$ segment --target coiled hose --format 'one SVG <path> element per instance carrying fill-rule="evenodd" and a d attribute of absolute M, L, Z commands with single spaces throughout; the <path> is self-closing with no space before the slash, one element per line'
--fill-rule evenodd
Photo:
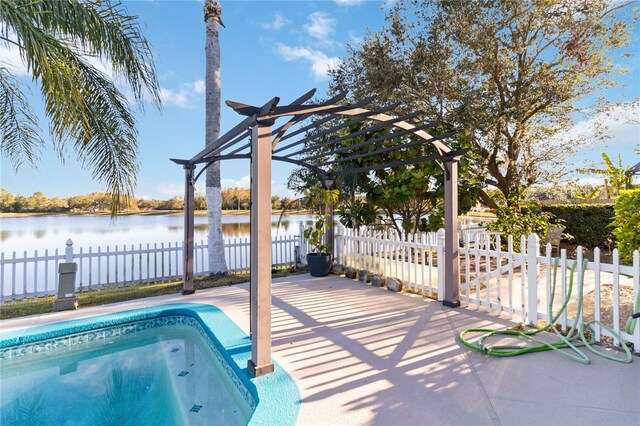
<path fill-rule="evenodd" d="M 598 321 L 594 320 L 578 325 L 578 320 L 582 312 L 584 276 L 588 261 L 584 260 L 580 275 L 578 279 L 578 306 L 574 322 L 568 333 L 564 335 L 558 331 L 554 325 L 560 316 L 566 309 L 571 297 L 573 288 L 574 274 L 578 262 L 576 260 L 570 270 L 569 285 L 566 297 L 559 311 L 553 315 L 553 301 L 556 287 L 556 280 L 558 265 L 557 257 L 554 266 L 552 291 L 548 307 L 549 311 L 553 316 L 551 320 L 544 328 L 527 331 L 512 329 L 501 330 L 485 328 L 470 328 L 461 332 L 459 336 L 461 343 L 470 348 L 497 357 L 508 357 L 537 352 L 553 350 L 569 358 L 588 365 L 590 361 L 587 355 L 578 347 L 585 347 L 596 355 L 618 362 L 632 363 L 632 354 L 628 347 L 612 329 Z M 614 356 L 595 349 L 592 345 L 595 341 L 591 324 L 598 324 L 603 328 L 607 330 L 620 342 L 625 353 L 625 357 Z M 535 344 L 533 345 L 489 345 L 484 342 L 492 336 L 510 336 L 524 339 Z M 550 343 L 535 336 L 549 329 L 553 330 L 560 340 Z M 637 322 L 636 313 L 626 323 L 626 332 L 632 334 Z M 470 333 L 483 333 L 474 344 L 464 337 Z M 640 312 L 640 292 L 636 301 L 634 312 Z M 590 331 L 591 338 L 587 339 L 585 331 Z M 563 351 L 569 347 L 573 352 Z M 579 341 L 574 343 L 579 337 Z"/>

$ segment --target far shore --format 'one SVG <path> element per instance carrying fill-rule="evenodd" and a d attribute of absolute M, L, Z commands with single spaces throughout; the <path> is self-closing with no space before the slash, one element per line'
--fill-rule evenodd
<path fill-rule="evenodd" d="M 27 212 L 23 213 L 0 213 L 0 218 L 40 217 L 41 216 L 110 216 L 110 212 L 64 212 L 60 213 L 52 212 Z M 119 213 L 118 216 L 152 216 L 156 215 L 175 216 L 183 216 L 184 210 L 150 210 L 148 211 L 136 211 Z M 249 215 L 251 210 L 223 210 L 221 214 L 225 216 L 232 215 Z M 310 214 L 310 210 L 299 210 L 295 211 L 286 211 L 283 215 L 305 215 Z M 195 216 L 207 216 L 207 210 L 195 210 Z M 282 210 L 272 210 L 272 215 L 277 215 L 282 214 Z"/>
<path fill-rule="evenodd" d="M 61 213 L 51 212 L 26 212 L 24 213 L 0 213 L 0 218 L 14 218 L 29 217 L 52 216 L 110 216 L 110 212 L 65 212 Z M 157 215 L 170 216 L 183 216 L 184 210 L 150 210 L 148 211 L 143 211 L 121 212 L 118 216 L 153 216 Z M 281 210 L 272 210 L 272 215 L 308 215 L 313 214 L 308 210 L 288 210 L 284 212 Z M 222 210 L 222 216 L 245 215 L 249 215 L 251 210 Z M 488 212 L 475 212 L 471 211 L 465 216 L 474 217 L 491 218 L 496 216 L 492 213 Z M 207 210 L 195 210 L 195 216 L 207 216 Z"/>

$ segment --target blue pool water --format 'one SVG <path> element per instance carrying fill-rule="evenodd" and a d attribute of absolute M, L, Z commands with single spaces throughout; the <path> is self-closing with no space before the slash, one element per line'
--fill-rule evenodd
<path fill-rule="evenodd" d="M 277 366 L 273 375 L 252 379 L 246 369 L 246 361 L 250 355 L 249 339 L 222 312 L 209 305 L 181 304 L 138 310 L 11 333 L 0 334 L 0 421 L 1 425 L 20 424 L 86 425 L 91 424 L 179 425 L 186 424 L 201 425 L 280 424 L 295 424 L 300 400 L 298 390 L 290 376 Z"/>

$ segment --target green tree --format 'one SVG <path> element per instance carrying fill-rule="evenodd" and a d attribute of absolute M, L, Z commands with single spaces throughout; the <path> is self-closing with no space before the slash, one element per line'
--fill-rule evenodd
<path fill-rule="evenodd" d="M 161 201 L 158 206 L 158 209 L 163 210 L 183 210 L 184 208 L 184 201 L 182 197 L 179 197 L 176 196 L 172 197 L 167 200 Z"/>
<path fill-rule="evenodd" d="M 403 234 L 436 230 L 442 226 L 444 187 L 444 174 L 440 164 L 433 162 L 424 163 L 390 169 L 382 169 L 369 173 L 362 173 L 356 176 L 341 177 L 335 182 L 340 192 L 340 210 L 341 222 L 347 226 L 369 225 L 375 221 L 377 217 L 382 217 L 386 225 Z M 324 145 L 325 140 L 320 145 L 316 139 L 306 145 L 310 155 L 318 158 L 319 162 L 332 161 L 335 172 L 434 154 L 436 149 L 429 143 L 418 144 L 410 147 L 358 158 L 343 163 L 341 160 L 354 155 L 367 153 L 375 149 L 406 143 L 413 136 L 397 137 L 381 142 L 374 141 L 382 135 L 379 131 L 368 134 L 341 140 L 337 143 Z M 468 172 L 468 163 L 466 159 L 459 164 L 459 208 L 461 212 L 466 212 L 475 204 L 478 185 Z M 289 188 L 299 192 L 320 182 L 321 178 L 316 172 L 305 169 L 296 169 L 289 179 Z M 327 139 L 339 138 L 369 127 L 365 121 L 344 128 L 329 136 L 325 135 Z M 464 137 L 450 143 L 454 150 L 461 148 L 465 145 Z M 442 128 L 429 129 L 433 135 L 441 134 L 450 129 Z M 366 198 L 366 204 L 360 199 L 363 194 Z"/>
<path fill-rule="evenodd" d="M 48 209 L 49 201 L 45 194 L 39 191 L 33 194 L 29 199 L 30 210 L 36 212 L 46 212 Z"/>
<path fill-rule="evenodd" d="M 315 221 L 311 226 L 304 230 L 304 237 L 308 239 L 314 253 L 322 253 L 329 254 L 324 238 L 328 218 L 330 217 L 329 213 L 328 206 L 337 202 L 339 198 L 339 190 L 333 189 L 325 189 L 319 183 L 304 191 L 304 196 L 301 202 L 305 208 L 311 210 L 315 217 Z"/>
<path fill-rule="evenodd" d="M 90 64 L 89 58 L 99 58 L 110 64 L 115 79 L 127 85 L 137 103 L 142 106 L 148 96 L 156 106 L 160 106 L 159 87 L 155 72 L 152 53 L 136 18 L 128 15 L 124 6 L 105 0 L 0 0 L 0 43 L 18 50 L 34 82 L 40 87 L 53 144 L 61 156 L 69 148 L 73 149 L 83 166 L 91 170 L 93 178 L 103 182 L 111 196 L 110 207 L 113 214 L 121 208 L 121 198 L 132 197 L 138 169 L 138 142 L 134 115 L 128 101 L 110 77 Z M 27 101 L 22 84 L 8 69 L 0 64 L 0 130 L 2 154 L 10 160 L 16 169 L 25 162 L 35 165 L 39 160 L 39 149 L 44 143 L 37 118 Z"/>
<path fill-rule="evenodd" d="M 196 194 L 194 198 L 194 204 L 195 210 L 206 210 L 207 208 L 206 199 L 205 195 L 200 194 Z"/>
<path fill-rule="evenodd" d="M 0 211 L 5 212 L 12 212 L 14 207 L 15 197 L 14 195 L 4 189 L 0 188 Z"/>
<path fill-rule="evenodd" d="M 628 5 L 606 0 L 579 1 L 567 0 L 480 1 L 456 2 L 445 0 L 411 1 L 397 2 L 388 13 L 386 26 L 378 33 L 369 33 L 360 45 L 350 47 L 347 55 L 333 72 L 331 88 L 335 91 L 349 89 L 356 99 L 376 94 L 380 102 L 401 99 L 405 102 L 403 111 L 419 109 L 425 112 L 425 118 L 438 120 L 457 128 L 464 127 L 476 157 L 475 174 L 491 187 L 497 188 L 506 200 L 514 199 L 510 196 L 533 184 L 553 180 L 564 167 L 564 155 L 571 152 L 582 140 L 567 138 L 550 143 L 553 137 L 569 127 L 578 102 L 586 96 L 616 84 L 612 76 L 616 66 L 611 60 L 611 51 L 629 44 L 629 30 L 626 23 L 616 17 L 616 11 Z M 483 202 L 495 207 L 493 200 L 482 192 Z"/>
<path fill-rule="evenodd" d="M 271 198 L 271 208 L 274 210 L 280 209 L 282 208 L 281 199 L 278 195 L 272 195 Z"/>
<path fill-rule="evenodd" d="M 83 212 L 90 211 L 93 205 L 93 200 L 89 197 L 85 195 L 77 195 L 67 198 L 67 205 L 70 211 L 78 211 Z"/>
<path fill-rule="evenodd" d="M 24 212 L 29 211 L 29 203 L 27 198 L 19 194 L 15 196 L 13 206 L 11 210 L 11 211 L 16 212 Z"/>
<path fill-rule="evenodd" d="M 518 252 L 521 250 L 520 238 L 535 233 L 543 237 L 546 235 L 550 226 L 564 227 L 563 221 L 557 218 L 549 212 L 542 210 L 542 206 L 535 200 L 527 200 L 523 192 L 511 194 L 512 199 L 502 203 L 495 211 L 496 220 L 487 224 L 487 229 L 491 231 L 496 231 L 501 233 L 505 236 L 502 242 L 504 250 L 507 245 L 507 236 L 513 236 L 513 249 Z M 565 239 L 572 236 L 565 234 Z"/>
<path fill-rule="evenodd" d="M 48 200 L 48 206 L 47 211 L 59 213 L 68 211 L 68 204 L 67 199 L 58 197 L 53 197 Z"/>
<path fill-rule="evenodd" d="M 624 189 L 628 182 L 630 186 L 632 177 L 627 173 L 631 168 L 631 166 L 623 166 L 620 155 L 618 155 L 617 165 L 615 165 L 608 155 L 603 152 L 602 155 L 603 168 L 594 168 L 596 167 L 578 169 L 578 172 L 598 175 L 604 177 L 604 193 L 606 194 L 606 198 L 610 198 L 612 196 L 617 197 L 622 189 Z M 611 185 L 612 191 L 608 190 Z"/>

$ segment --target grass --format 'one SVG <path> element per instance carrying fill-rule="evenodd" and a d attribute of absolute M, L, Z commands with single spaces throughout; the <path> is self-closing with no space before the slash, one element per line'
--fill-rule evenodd
<path fill-rule="evenodd" d="M 89 307 L 121 302 L 138 299 L 179 293 L 182 288 L 182 281 L 165 283 L 141 284 L 122 287 L 77 293 L 79 309 Z M 5 303 L 0 306 L 0 320 L 8 319 L 31 315 L 51 313 L 55 297 L 30 298 L 25 301 L 19 300 Z M 247 273 L 242 275 L 229 275 L 196 279 L 194 285 L 197 290 L 226 286 L 248 282 L 250 277 Z M 285 277 L 299 273 L 291 270 L 281 270 L 272 274 L 273 278 Z"/>

